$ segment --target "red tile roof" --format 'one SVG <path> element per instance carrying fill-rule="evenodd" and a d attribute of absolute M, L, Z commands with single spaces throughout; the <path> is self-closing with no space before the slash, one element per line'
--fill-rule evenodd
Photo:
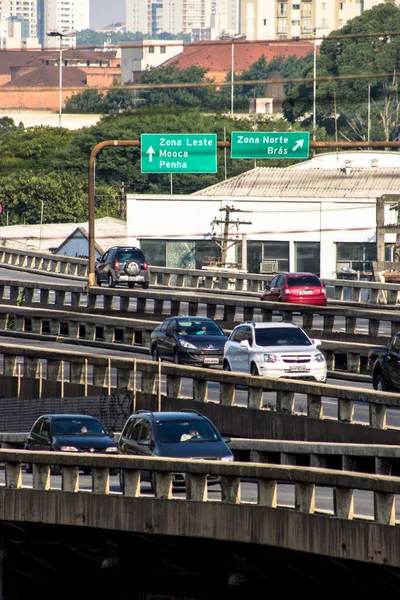
<path fill-rule="evenodd" d="M 41 66 L 9 82 L 1 87 L 33 87 L 37 86 L 44 87 L 59 87 L 59 68 L 56 66 Z M 85 72 L 78 68 L 72 67 L 63 67 L 62 72 L 63 88 L 85 86 L 87 76 Z"/>
<path fill-rule="evenodd" d="M 183 52 L 163 63 L 162 67 L 176 64 L 181 70 L 193 66 L 200 66 L 208 68 L 210 72 L 228 73 L 231 69 L 232 59 L 232 41 L 207 41 L 190 44 L 184 47 Z M 244 40 L 234 42 L 234 59 L 235 73 L 240 73 L 246 70 L 264 54 L 267 62 L 280 55 L 289 56 L 303 57 L 313 50 L 313 43 L 309 41 L 266 41 L 252 42 Z"/>

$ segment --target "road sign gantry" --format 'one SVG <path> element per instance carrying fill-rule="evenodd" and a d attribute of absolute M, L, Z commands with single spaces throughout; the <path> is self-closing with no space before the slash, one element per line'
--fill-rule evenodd
<path fill-rule="evenodd" d="M 310 136 L 310 132 L 288 132 L 262 131 L 256 132 L 234 131 L 231 135 L 231 159 L 239 159 L 307 159 L 309 156 Z"/>
<path fill-rule="evenodd" d="M 141 134 L 141 173 L 217 173 L 217 134 Z"/>

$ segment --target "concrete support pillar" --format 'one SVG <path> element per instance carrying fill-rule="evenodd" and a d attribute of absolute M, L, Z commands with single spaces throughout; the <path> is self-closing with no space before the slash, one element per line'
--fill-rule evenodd
<path fill-rule="evenodd" d="M 392 474 L 392 463 L 386 460 L 379 457 L 375 457 L 375 473 L 378 475 L 384 475 L 391 476 Z"/>
<path fill-rule="evenodd" d="M 50 465 L 44 464 L 33 464 L 33 481 L 32 485 L 33 489 L 46 491 L 50 489 Z"/>
<path fill-rule="evenodd" d="M 278 413 L 293 414 L 294 412 L 294 403 L 295 401 L 294 396 L 294 392 L 281 391 L 277 391 L 276 410 Z"/>
<path fill-rule="evenodd" d="M 347 371 L 353 373 L 359 373 L 360 371 L 360 355 L 358 354 L 348 352 L 346 356 L 347 356 Z"/>
<path fill-rule="evenodd" d="M 75 493 L 79 491 L 79 466 L 63 466 L 62 471 L 62 490 L 66 492 L 70 492 Z"/>
<path fill-rule="evenodd" d="M 95 340 L 96 330 L 95 325 L 90 323 L 89 323 L 85 325 L 85 339 L 93 341 Z"/>
<path fill-rule="evenodd" d="M 320 419 L 319 420 L 323 419 L 323 408 L 321 396 L 312 394 L 307 394 L 307 416 L 310 418 Z"/>
<path fill-rule="evenodd" d="M 142 373 L 142 392 L 152 394 L 156 394 L 157 392 L 158 379 L 158 375 L 154 373 Z"/>
<path fill-rule="evenodd" d="M 345 328 L 346 334 L 355 334 L 356 330 L 356 323 L 357 319 L 354 317 L 345 316 Z"/>
<path fill-rule="evenodd" d="M 33 300 L 34 292 L 34 288 L 24 288 L 24 304 L 32 304 Z"/>
<path fill-rule="evenodd" d="M 180 308 L 181 302 L 179 301 L 174 300 L 172 301 L 171 302 L 171 315 L 179 315 L 180 313 Z"/>
<path fill-rule="evenodd" d="M 351 520 L 354 518 L 354 490 L 347 488 L 342 488 L 338 487 L 334 489 L 334 512 L 337 518 Z"/>
<path fill-rule="evenodd" d="M 311 331 L 313 327 L 313 321 L 314 315 L 311 313 L 304 313 L 303 316 L 303 329 L 307 331 Z"/>
<path fill-rule="evenodd" d="M 135 333 L 133 329 L 131 328 L 124 328 L 123 331 L 123 343 L 127 345 L 133 345 L 135 342 Z"/>
<path fill-rule="evenodd" d="M 207 304 L 206 310 L 206 314 L 208 318 L 215 319 L 217 305 L 213 304 Z"/>
<path fill-rule="evenodd" d="M 169 287 L 170 287 L 171 283 L 171 274 L 169 273 L 162 273 L 162 285 Z"/>
<path fill-rule="evenodd" d="M 37 317 L 32 317 L 31 323 L 32 329 L 32 333 L 41 334 L 42 332 L 42 320 L 40 317 L 36 318 Z"/>
<path fill-rule="evenodd" d="M 172 474 L 163 472 L 153 472 L 155 480 L 155 497 L 159 499 L 163 499 L 167 500 L 172 498 Z"/>
<path fill-rule="evenodd" d="M 332 351 L 328 350 L 324 350 L 324 353 L 323 351 L 326 361 L 328 370 L 335 370 L 335 353 Z"/>
<path fill-rule="evenodd" d="M 190 302 L 188 303 L 189 315 L 192 316 L 197 316 L 198 314 L 198 310 L 199 306 L 197 302 Z"/>
<path fill-rule="evenodd" d="M 113 343 L 115 340 L 115 327 L 106 325 L 103 328 L 103 333 L 104 341 L 108 343 Z"/>
<path fill-rule="evenodd" d="M 326 468 L 327 466 L 327 460 L 325 456 L 316 454 L 310 454 L 310 467 L 322 468 Z"/>
<path fill-rule="evenodd" d="M 374 492 L 374 512 L 375 522 L 382 524 L 389 525 L 395 525 L 396 516 L 395 513 L 395 495 L 391 493 Z"/>
<path fill-rule="evenodd" d="M 244 310 L 244 321 L 252 321 L 254 317 L 254 308 L 252 307 L 245 307 Z"/>
<path fill-rule="evenodd" d="M 225 305 L 224 308 L 224 313 L 223 320 L 229 322 L 227 323 L 231 323 L 235 322 L 236 307 L 235 306 Z"/>
<path fill-rule="evenodd" d="M 199 276 L 195 275 L 197 276 L 191 276 L 190 279 L 190 286 L 193 288 L 198 288 L 199 286 Z"/>
<path fill-rule="evenodd" d="M 150 345 L 150 333 L 144 330 L 142 332 L 142 345 L 146 347 L 149 347 Z M 135 339 L 134 342 L 135 344 Z"/>
<path fill-rule="evenodd" d="M 193 382 L 193 399 L 197 401 L 205 403 L 208 402 L 208 382 L 205 380 L 200 380 L 194 379 Z"/>
<path fill-rule="evenodd" d="M 19 285 L 10 285 L 10 304 L 14 305 L 17 304 L 17 300 L 19 296 Z"/>
<path fill-rule="evenodd" d="M 361 288 L 357 288 L 356 287 L 352 288 L 352 300 L 355 302 L 359 303 L 361 300 Z"/>
<path fill-rule="evenodd" d="M 354 418 L 354 401 L 340 398 L 338 400 L 338 420 L 343 422 L 352 423 Z"/>
<path fill-rule="evenodd" d="M 295 488 L 295 509 L 303 513 L 308 513 L 313 514 L 315 511 L 315 484 L 305 483 L 296 483 Z"/>
<path fill-rule="evenodd" d="M 87 297 L 87 308 L 89 311 L 95 308 L 97 300 L 97 295 L 93 294 L 94 293 L 89 293 Z"/>
<path fill-rule="evenodd" d="M 179 274 L 176 277 L 176 284 L 177 288 L 182 288 L 184 284 L 184 276 Z"/>
<path fill-rule="evenodd" d="M 136 498 L 140 496 L 140 471 L 130 470 L 124 470 L 122 479 L 123 483 L 123 489 L 122 491 L 124 496 Z"/>
<path fill-rule="evenodd" d="M 369 410 L 370 426 L 380 429 L 386 429 L 386 425 L 387 409 L 385 405 L 374 404 L 370 403 Z"/>
<path fill-rule="evenodd" d="M 277 504 L 277 482 L 272 480 L 261 479 L 259 482 L 259 505 L 274 508 L 276 508 Z"/>
<path fill-rule="evenodd" d="M 50 334 L 54 336 L 56 336 L 60 335 L 60 324 L 59 320 L 55 319 L 51 319 L 49 320 L 50 328 Z"/>
<path fill-rule="evenodd" d="M 353 456 L 343 455 L 342 458 L 342 469 L 345 471 L 357 471 L 357 458 Z"/>
<path fill-rule="evenodd" d="M 115 296 L 106 294 L 104 296 L 104 310 L 108 312 L 109 312 L 112 310 L 114 297 Z"/>
<path fill-rule="evenodd" d="M 70 366 L 70 379 L 71 383 L 84 384 L 85 382 L 85 365 L 84 363 L 76 362 L 72 362 Z"/>
<path fill-rule="evenodd" d="M 25 371 L 26 377 L 31 378 L 38 378 L 39 376 L 39 370 L 40 360 L 37 358 L 25 357 L 24 359 L 25 367 Z"/>
<path fill-rule="evenodd" d="M 164 301 L 161 299 L 155 299 L 154 302 L 154 315 L 160 316 L 163 315 L 163 311 Z"/>
<path fill-rule="evenodd" d="M 51 380 L 52 381 L 60 381 L 62 377 L 62 362 L 61 360 L 51 359 L 47 359 L 47 379 Z"/>
<path fill-rule="evenodd" d="M 123 296 L 121 297 L 120 298 L 120 312 L 124 313 L 126 312 L 127 313 L 129 309 L 130 297 L 128 296 Z"/>
<path fill-rule="evenodd" d="M 109 468 L 97 467 L 92 467 L 92 489 L 93 493 L 100 495 L 108 495 L 110 490 L 110 472 Z"/>
<path fill-rule="evenodd" d="M 49 290 L 47 289 L 40 289 L 40 304 L 44 305 L 48 305 L 49 303 Z"/>
<path fill-rule="evenodd" d="M 193 501 L 203 502 L 207 501 L 208 496 L 207 479 L 206 474 L 186 474 L 186 499 Z"/>
<path fill-rule="evenodd" d="M 6 462 L 6 488 L 22 488 L 22 468 L 21 470 L 22 464 L 20 463 L 14 463 Z"/>
<path fill-rule="evenodd" d="M 79 292 L 71 292 L 71 307 L 73 308 L 77 308 L 81 306 L 81 293 Z"/>
<path fill-rule="evenodd" d="M 138 298 L 137 301 L 137 308 L 136 313 L 139 314 L 145 314 L 146 310 L 146 305 L 147 299 L 145 298 Z"/>
<path fill-rule="evenodd" d="M 377 337 L 378 336 L 379 324 L 380 323 L 379 320 L 374 320 L 370 319 L 368 323 L 368 335 L 371 336 Z"/>
<path fill-rule="evenodd" d="M 231 477 L 221 476 L 221 501 L 231 504 L 240 504 L 240 477 Z"/>
<path fill-rule="evenodd" d="M 389 305 L 396 305 L 397 302 L 398 292 L 397 290 L 387 290 L 387 301 Z"/>
<path fill-rule="evenodd" d="M 265 322 L 272 322 L 273 314 L 273 313 L 272 309 L 267 308 L 263 308 L 261 309 L 262 315 L 262 321 Z"/>
<path fill-rule="evenodd" d="M 64 307 L 65 305 L 65 298 L 66 292 L 62 290 L 56 290 L 55 295 L 55 305 L 58 307 Z"/>
<path fill-rule="evenodd" d="M 117 370 L 117 388 L 120 389 L 130 389 L 130 380 L 131 370 L 126 368 L 118 367 Z"/>
<path fill-rule="evenodd" d="M 261 409 L 263 400 L 263 390 L 262 388 L 250 387 L 248 389 L 248 408 L 257 409 L 257 410 Z"/>
<path fill-rule="evenodd" d="M 324 332 L 332 332 L 334 327 L 334 316 L 332 315 L 323 315 L 323 328 Z"/>
<path fill-rule="evenodd" d="M 93 385 L 98 385 L 101 387 L 108 387 L 107 367 L 106 366 L 98 365 L 94 365 L 93 368 Z"/>
<path fill-rule="evenodd" d="M 220 386 L 220 401 L 221 405 L 228 406 L 233 406 L 235 402 L 235 386 L 234 384 L 226 383 L 221 383 Z"/>
<path fill-rule="evenodd" d="M 291 466 L 289 465 L 295 466 L 297 462 L 295 454 L 285 452 L 281 452 L 280 455 L 280 464 L 282 465 L 286 465 Z"/>
<path fill-rule="evenodd" d="M 264 463 L 268 462 L 268 456 L 265 452 L 254 450 L 250 450 L 250 462 L 263 463 Z"/>
<path fill-rule="evenodd" d="M 70 321 L 68 323 L 68 330 L 69 338 L 74 339 L 78 339 L 79 335 L 79 324 L 78 322 Z"/>
<path fill-rule="evenodd" d="M 25 329 L 25 319 L 23 316 L 15 315 L 14 318 L 14 331 L 21 332 L 23 332 Z"/>
<path fill-rule="evenodd" d="M 15 356 L 5 355 L 4 358 L 4 375 L 9 376 L 16 376 L 17 374 L 17 357 Z"/>
<path fill-rule="evenodd" d="M 166 377 L 166 393 L 168 397 L 180 398 L 181 394 L 182 386 L 182 378 L 179 376 L 169 375 L 169 373 Z"/>

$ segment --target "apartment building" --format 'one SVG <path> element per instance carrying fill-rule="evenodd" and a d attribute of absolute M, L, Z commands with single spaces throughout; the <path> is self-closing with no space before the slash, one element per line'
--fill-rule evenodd
<path fill-rule="evenodd" d="M 153 4 L 154 4 L 153 0 L 126 0 L 125 9 L 126 7 L 126 31 L 131 32 L 140 32 L 144 34 L 152 34 L 152 28 Z"/>
<path fill-rule="evenodd" d="M 248 40 L 267 39 L 282 39 L 305 38 L 316 34 L 319 38 L 342 27 L 350 20 L 360 15 L 365 11 L 383 2 L 383 0 L 344 1 L 334 0 L 241 0 L 240 9 L 240 33 L 245 34 Z M 395 4 L 400 5 L 400 0 L 396 0 Z"/>
<path fill-rule="evenodd" d="M 90 0 L 37 0 L 38 10 L 38 35 L 39 41 L 44 48 L 55 47 L 54 38 L 46 36 L 46 33 L 50 31 L 80 31 L 89 28 L 89 16 Z M 64 47 L 74 47 L 76 44 L 76 36 L 62 37 L 62 43 Z"/>
<path fill-rule="evenodd" d="M 37 32 L 37 0 L 0 0 L 0 45 L 1 49 L 12 49 L 33 48 L 38 47 Z"/>

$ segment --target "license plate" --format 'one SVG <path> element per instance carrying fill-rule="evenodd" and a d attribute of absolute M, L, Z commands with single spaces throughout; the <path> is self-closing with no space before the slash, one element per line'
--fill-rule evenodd
<path fill-rule="evenodd" d="M 308 295 L 314 293 L 310 290 L 300 290 L 299 293 L 301 295 Z"/>
<path fill-rule="evenodd" d="M 289 371 L 290 372 L 306 372 L 307 370 L 307 366 L 303 365 L 304 366 L 290 366 Z"/>
<path fill-rule="evenodd" d="M 219 364 L 219 359 L 217 358 L 206 358 L 208 357 L 204 358 L 204 364 Z"/>

